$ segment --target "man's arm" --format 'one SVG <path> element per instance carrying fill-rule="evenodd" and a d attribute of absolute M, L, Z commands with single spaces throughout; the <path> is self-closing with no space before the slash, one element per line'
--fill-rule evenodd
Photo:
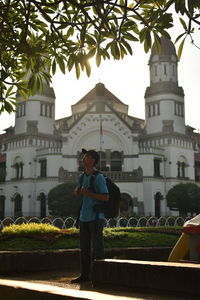
<path fill-rule="evenodd" d="M 94 198 L 101 201 L 108 201 L 109 199 L 109 194 L 100 194 L 91 192 L 86 188 L 82 187 L 79 192 L 79 195 L 83 195 L 88 196 L 92 198 Z"/>

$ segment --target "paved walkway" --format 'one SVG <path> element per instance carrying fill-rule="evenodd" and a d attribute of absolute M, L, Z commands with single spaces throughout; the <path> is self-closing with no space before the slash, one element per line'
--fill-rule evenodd
<path fill-rule="evenodd" d="M 52 286 L 75 290 L 79 290 L 87 292 L 94 292 L 98 294 L 97 297 L 103 300 L 104 298 L 106 299 L 105 295 L 112 296 L 112 298 L 120 299 L 151 300 L 192 300 L 197 298 L 173 296 L 174 295 L 162 295 L 142 293 L 128 292 L 121 292 L 114 290 L 94 289 L 91 283 L 77 284 L 71 284 L 70 282 L 72 278 L 78 276 L 78 272 L 65 270 L 57 271 L 39 272 L 23 274 L 12 276 L 0 276 L 2 280 L 3 279 L 22 281 L 26 281 L 27 282 L 43 284 Z"/>

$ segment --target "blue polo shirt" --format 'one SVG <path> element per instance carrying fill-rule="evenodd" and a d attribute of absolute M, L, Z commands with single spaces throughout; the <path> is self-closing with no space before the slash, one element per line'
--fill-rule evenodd
<path fill-rule="evenodd" d="M 96 213 L 94 209 L 95 205 L 102 204 L 102 201 L 88 196 L 82 196 L 82 205 L 80 213 L 80 220 L 81 222 L 85 222 L 94 221 L 96 218 Z M 103 174 L 99 173 L 95 177 L 94 181 L 93 181 L 95 192 L 99 194 L 108 194 L 108 191 L 105 178 Z M 82 181 L 82 186 L 91 190 L 90 181 L 92 174 L 90 175 L 86 175 L 88 174 L 84 173 Z M 103 219 L 105 218 L 104 213 L 99 213 L 98 216 L 99 219 Z M 80 177 L 83 175 L 80 175 L 78 179 L 79 185 L 80 187 Z"/>

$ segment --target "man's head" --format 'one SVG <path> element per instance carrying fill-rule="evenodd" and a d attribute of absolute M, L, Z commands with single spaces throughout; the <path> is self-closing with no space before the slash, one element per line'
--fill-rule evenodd
<path fill-rule="evenodd" d="M 84 154 L 84 158 L 86 156 L 87 158 L 87 156 L 91 157 L 94 161 L 94 166 L 98 163 L 99 159 L 99 157 L 98 153 L 94 150 L 90 150 L 82 149 L 82 153 Z"/>

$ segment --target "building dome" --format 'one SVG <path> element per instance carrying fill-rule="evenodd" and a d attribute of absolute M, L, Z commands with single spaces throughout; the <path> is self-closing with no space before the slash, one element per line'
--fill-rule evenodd
<path fill-rule="evenodd" d="M 167 38 L 163 36 L 161 38 L 161 44 L 162 48 L 161 49 L 161 53 L 159 53 L 159 55 L 175 55 L 176 57 L 176 50 L 174 45 L 172 41 Z M 155 44 L 154 44 L 151 51 L 151 55 L 154 55 L 158 54 L 155 46 Z"/>

